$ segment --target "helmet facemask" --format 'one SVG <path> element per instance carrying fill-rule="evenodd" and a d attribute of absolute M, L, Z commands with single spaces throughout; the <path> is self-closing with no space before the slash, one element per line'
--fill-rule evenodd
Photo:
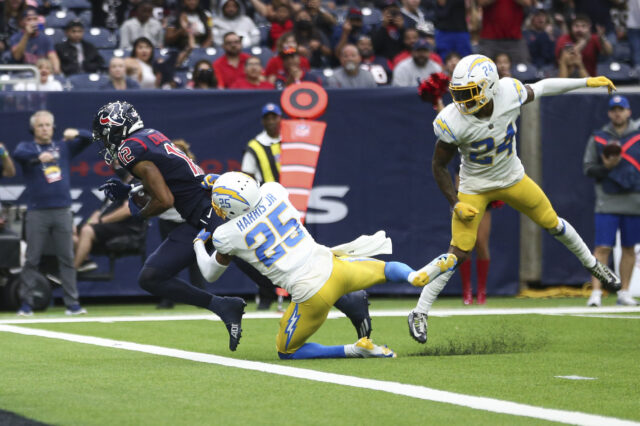
<path fill-rule="evenodd" d="M 459 86 L 449 85 L 449 90 L 458 110 L 463 114 L 473 114 L 489 103 L 492 98 L 492 93 L 488 87 L 489 83 L 488 80 L 482 80 L 478 82 L 471 82 L 467 85 Z"/>

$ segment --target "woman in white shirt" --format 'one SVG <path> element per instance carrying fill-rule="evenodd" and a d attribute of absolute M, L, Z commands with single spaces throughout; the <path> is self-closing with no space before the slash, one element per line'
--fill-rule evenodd
<path fill-rule="evenodd" d="M 130 76 L 129 70 L 133 71 L 131 77 L 135 79 L 140 85 L 141 89 L 153 89 L 157 87 L 159 79 L 153 69 L 153 62 L 154 50 L 152 42 L 147 37 L 139 37 L 134 41 L 130 58 L 126 58 L 126 67 Z"/>
<path fill-rule="evenodd" d="M 35 63 L 40 73 L 40 84 L 38 88 L 34 82 L 24 83 L 19 83 L 15 84 L 13 90 L 18 91 L 63 91 L 63 88 L 60 82 L 54 79 L 52 72 L 53 69 L 52 64 L 48 58 L 41 58 Z"/>

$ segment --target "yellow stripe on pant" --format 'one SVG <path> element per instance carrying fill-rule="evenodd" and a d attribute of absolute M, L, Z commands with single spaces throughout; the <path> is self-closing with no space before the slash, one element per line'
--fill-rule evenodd
<path fill-rule="evenodd" d="M 479 212 L 472 221 L 462 221 L 454 212 L 451 217 L 452 236 L 451 245 L 465 251 L 470 251 L 474 248 L 479 224 L 489 203 L 496 200 L 501 200 L 515 209 L 531 218 L 537 224 L 546 229 L 553 228 L 558 225 L 558 217 L 547 197 L 542 190 L 535 182 L 525 175 L 523 179 L 509 187 L 478 194 L 470 194 L 458 193 L 458 199 L 475 207 Z"/>
<path fill-rule="evenodd" d="M 291 303 L 280 321 L 280 328 L 276 340 L 276 346 L 279 353 L 293 353 L 301 347 L 311 335 L 315 333 L 325 321 L 331 308 L 337 300 L 345 294 L 355 291 L 361 290 L 386 281 L 384 270 L 385 262 L 369 258 L 333 257 L 333 269 L 330 277 L 320 290 L 309 299 L 301 303 Z"/>

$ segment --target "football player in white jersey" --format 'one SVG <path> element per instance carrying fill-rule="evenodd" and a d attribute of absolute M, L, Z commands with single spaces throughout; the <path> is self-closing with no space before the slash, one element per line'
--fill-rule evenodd
<path fill-rule="evenodd" d="M 433 123 L 437 140 L 432 161 L 432 170 L 435 180 L 452 207 L 452 237 L 448 253 L 454 253 L 461 265 L 475 245 L 478 226 L 488 204 L 495 200 L 501 200 L 527 216 L 546 230 L 578 257 L 586 269 L 610 289 L 620 289 L 620 280 L 608 267 L 597 261 L 576 231 L 566 220 L 558 217 L 545 194 L 526 174 L 516 152 L 516 123 L 521 106 L 541 96 L 556 95 L 580 88 L 591 87 L 607 87 L 610 92 L 616 88 L 609 79 L 602 76 L 578 79 L 562 78 L 545 79 L 526 86 L 516 79 L 507 77 L 499 79 L 496 64 L 484 55 L 469 55 L 459 61 L 450 79 L 449 90 L 454 102 L 440 111 Z M 408 316 L 410 335 L 421 344 L 427 342 L 427 315 L 432 304 L 453 274 L 452 269 L 436 276 L 424 287 L 416 307 Z M 460 180 L 457 194 L 446 166 L 458 150 L 461 159 Z"/>
<path fill-rule="evenodd" d="M 455 256 L 450 256 L 437 260 L 418 273 L 401 262 L 385 262 L 371 258 L 336 257 L 329 248 L 316 243 L 300 221 L 300 214 L 290 203 L 287 190 L 277 182 L 266 183 L 260 188 L 254 179 L 244 173 L 230 172 L 220 176 L 212 187 L 212 205 L 217 214 L 228 221 L 216 228 L 211 239 L 216 251 L 210 256 L 203 245 L 211 235 L 203 229 L 194 241 L 194 247 L 201 272 L 208 281 L 214 282 L 226 269 L 233 255 L 251 264 L 262 274 L 291 294 L 292 301 L 281 320 L 276 342 L 278 355 L 283 359 L 366 357 L 395 357 L 395 353 L 385 346 L 374 345 L 369 338 L 363 337 L 354 344 L 335 346 L 328 346 L 305 342 L 323 323 L 336 300 L 347 293 L 368 288 L 376 284 L 387 282 L 408 282 L 418 287 L 429 281 L 428 274 L 436 275 L 455 266 Z"/>

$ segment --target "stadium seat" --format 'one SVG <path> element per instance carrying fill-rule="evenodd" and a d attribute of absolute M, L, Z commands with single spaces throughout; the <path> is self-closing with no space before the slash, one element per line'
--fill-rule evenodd
<path fill-rule="evenodd" d="M 59 28 L 45 28 L 44 33 L 52 39 L 54 45 L 61 42 L 65 40 L 66 36 L 63 30 Z"/>
<path fill-rule="evenodd" d="M 269 46 L 270 39 L 269 41 L 270 26 L 268 25 L 262 25 L 258 27 L 258 28 L 260 32 L 260 45 L 263 46 Z"/>
<path fill-rule="evenodd" d="M 98 90 L 102 84 L 104 84 L 108 79 L 107 75 L 94 73 L 88 74 L 77 74 L 69 76 L 68 80 L 71 84 L 73 88 L 72 90 Z"/>
<path fill-rule="evenodd" d="M 91 10 L 84 10 L 76 12 L 78 17 L 84 25 L 86 29 L 87 28 L 91 27 L 92 19 L 92 14 Z"/>
<path fill-rule="evenodd" d="M 631 66 L 627 64 L 618 62 L 610 62 L 612 63 L 597 64 L 597 75 L 603 75 L 609 78 L 616 84 L 636 84 L 638 80 L 637 76 L 633 72 Z"/>
<path fill-rule="evenodd" d="M 129 57 L 130 53 L 129 49 L 125 50 L 121 49 L 99 49 L 98 52 L 103 57 L 105 65 L 107 68 L 112 57 Z"/>
<path fill-rule="evenodd" d="M 255 56 L 259 58 L 261 62 L 263 67 L 266 67 L 267 62 L 273 57 L 273 52 L 267 47 L 259 47 L 255 46 L 244 51 L 250 55 Z"/>
<path fill-rule="evenodd" d="M 87 0 L 60 0 L 60 7 L 63 9 L 91 9 L 91 3 Z"/>
<path fill-rule="evenodd" d="M 112 49 L 117 47 L 117 42 L 115 34 L 106 29 L 97 27 L 93 27 L 86 31 L 85 30 L 84 40 L 92 44 L 99 49 Z"/>
<path fill-rule="evenodd" d="M 55 11 L 45 17 L 47 27 L 59 28 L 63 28 L 68 22 L 74 19 L 77 19 L 77 15 L 75 13 L 68 11 Z"/>
<path fill-rule="evenodd" d="M 614 45 L 614 49 L 612 57 L 614 61 L 621 62 L 629 63 L 631 59 L 631 48 L 628 42 L 624 41 L 619 41 Z"/>
<path fill-rule="evenodd" d="M 179 82 L 178 88 L 184 88 L 189 80 L 191 80 L 192 76 L 192 72 L 190 71 L 176 71 L 174 76 L 174 80 Z"/>
<path fill-rule="evenodd" d="M 513 66 L 511 71 L 513 77 L 525 83 L 530 82 L 534 82 L 538 80 L 538 73 L 536 68 L 533 64 L 525 63 L 520 63 Z"/>
<path fill-rule="evenodd" d="M 375 8 L 364 7 L 362 8 L 363 22 L 363 27 L 374 28 L 379 26 L 382 21 L 382 13 L 379 9 Z"/>
<path fill-rule="evenodd" d="M 53 76 L 56 81 L 60 82 L 64 90 L 64 91 L 68 91 L 72 90 L 72 86 L 68 79 L 65 76 L 61 75 L 55 75 Z"/>
<path fill-rule="evenodd" d="M 207 60 L 211 63 L 224 54 L 223 49 L 218 49 L 210 47 L 208 48 L 195 48 L 182 66 L 177 66 L 178 69 L 192 69 L 197 62 L 203 59 Z"/>

